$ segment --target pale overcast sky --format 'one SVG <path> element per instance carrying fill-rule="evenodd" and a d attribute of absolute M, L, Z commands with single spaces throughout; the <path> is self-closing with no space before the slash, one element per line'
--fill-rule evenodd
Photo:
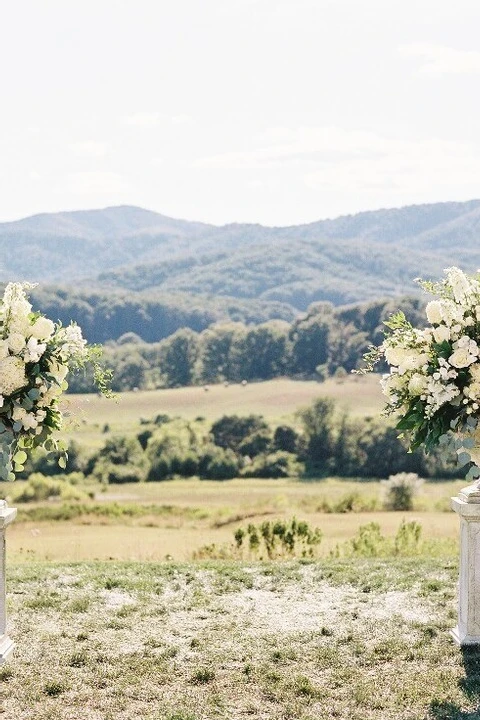
<path fill-rule="evenodd" d="M 176 217 L 218 223 L 249 221 L 275 225 L 297 224 L 367 209 L 480 197 L 480 4 L 479 0 L 170 0 L 17 0 L 4 4 L 0 29 L 1 94 L 0 109 L 0 222 L 40 212 L 134 204 Z"/>

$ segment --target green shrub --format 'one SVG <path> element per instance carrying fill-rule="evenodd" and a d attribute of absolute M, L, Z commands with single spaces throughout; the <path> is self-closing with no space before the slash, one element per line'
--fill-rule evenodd
<path fill-rule="evenodd" d="M 18 484 L 12 486 L 10 495 L 13 502 L 25 503 L 46 501 L 52 498 L 56 498 L 69 501 L 76 500 L 85 500 L 89 495 L 69 482 L 69 476 L 48 477 L 39 473 L 35 473 L 30 476 L 29 481 L 19 481 Z M 74 473 L 74 482 L 78 482 L 78 473 Z"/>
<path fill-rule="evenodd" d="M 102 466 L 101 481 L 107 484 L 113 484 L 134 483 L 143 481 L 145 478 L 145 472 L 143 468 L 132 465 L 124 465 L 106 464 Z"/>
<path fill-rule="evenodd" d="M 245 466 L 240 473 L 242 477 L 277 478 L 295 477 L 299 475 L 302 469 L 301 465 L 293 454 L 283 451 L 279 451 L 269 454 L 263 454 L 259 455 L 250 463 Z"/>
<path fill-rule="evenodd" d="M 242 440 L 238 446 L 238 451 L 241 455 L 253 457 L 265 452 L 270 448 L 272 441 L 271 433 L 269 429 L 262 429 L 249 435 L 243 440 Z"/>
<path fill-rule="evenodd" d="M 322 533 L 318 528 L 312 529 L 307 522 L 293 518 L 288 521 L 279 520 L 273 521 L 265 521 L 259 525 L 249 524 L 246 529 L 238 528 L 235 532 L 234 537 L 237 549 L 240 551 L 248 545 L 248 549 L 251 555 L 263 557 L 263 553 L 270 559 L 285 557 L 313 557 L 316 549 L 322 538 Z"/>
<path fill-rule="evenodd" d="M 389 477 L 388 480 L 382 481 L 385 491 L 385 497 L 384 506 L 386 510 L 401 511 L 408 511 L 413 509 L 413 502 L 414 496 L 423 482 L 416 473 L 398 473 Z"/>
<path fill-rule="evenodd" d="M 212 425 L 211 432 L 215 444 L 225 449 L 229 448 L 235 452 L 239 452 L 239 446 L 249 437 L 261 431 L 268 431 L 268 426 L 262 416 L 252 415 L 241 417 L 234 415 L 229 416 L 223 416 Z"/>
<path fill-rule="evenodd" d="M 200 462 L 199 468 L 201 477 L 206 479 L 219 480 L 225 480 L 232 479 L 238 476 L 239 472 L 239 461 L 233 450 L 214 447 L 204 455 Z"/>
<path fill-rule="evenodd" d="M 273 446 L 274 450 L 281 450 L 292 453 L 296 453 L 298 449 L 298 434 L 293 427 L 286 425 L 276 427 L 273 438 Z"/>

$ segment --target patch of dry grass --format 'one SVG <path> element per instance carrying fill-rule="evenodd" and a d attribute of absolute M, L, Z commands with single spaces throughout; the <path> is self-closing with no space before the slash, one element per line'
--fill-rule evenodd
<path fill-rule="evenodd" d="M 85 718 L 92 720 L 197 720 L 256 718 L 310 720 L 337 718 L 341 720 L 401 720 L 475 717 L 480 687 L 476 684 L 475 667 L 480 655 L 462 655 L 449 638 L 448 628 L 455 624 L 454 591 L 456 576 L 455 562 L 415 560 L 264 564 L 219 563 L 199 565 L 146 564 L 24 565 L 11 569 L 9 605 L 11 633 L 17 644 L 13 658 L 0 672 L 6 717 L 26 720 Z"/>
<path fill-rule="evenodd" d="M 458 518 L 452 512 L 438 512 L 448 509 L 450 496 L 466 483 L 425 483 L 418 498 L 415 511 L 395 513 L 381 510 L 382 486 L 377 482 L 355 482 L 336 479 L 305 483 L 297 481 L 248 479 L 223 482 L 185 480 L 117 486 L 110 486 L 106 493 L 98 492 L 95 499 L 78 504 L 55 502 L 19 505 L 19 517 L 8 530 L 9 557 L 16 561 L 33 560 L 50 561 L 121 560 L 159 561 L 169 557 L 179 561 L 189 560 L 203 545 L 230 543 L 237 527 L 249 522 L 258 523 L 266 519 L 287 519 L 293 516 L 324 532 L 319 552 L 325 556 L 338 544 L 352 538 L 360 526 L 376 521 L 388 538 L 395 535 L 402 520 L 420 522 L 424 539 L 442 539 L 456 543 L 458 535 Z M 358 497 L 353 512 L 323 512 L 327 503 L 331 509 L 350 505 L 345 499 L 351 498 L 353 492 Z"/>

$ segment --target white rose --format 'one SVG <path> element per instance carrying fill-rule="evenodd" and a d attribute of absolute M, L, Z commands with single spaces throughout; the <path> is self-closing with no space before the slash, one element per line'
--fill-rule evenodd
<path fill-rule="evenodd" d="M 31 331 L 31 336 L 38 339 L 46 339 L 51 337 L 54 332 L 55 328 L 54 323 L 50 319 L 43 317 L 39 317 L 32 326 Z"/>
<path fill-rule="evenodd" d="M 411 350 L 398 346 L 393 346 L 389 347 L 387 346 L 384 351 L 385 357 L 387 361 L 390 365 L 396 366 L 400 365 L 411 352 Z"/>
<path fill-rule="evenodd" d="M 402 390 L 405 385 L 405 379 L 399 375 L 395 371 L 395 373 L 384 375 L 381 380 L 380 383 L 384 394 L 394 400 L 396 399 L 396 393 L 401 390 Z"/>
<path fill-rule="evenodd" d="M 428 321 L 432 324 L 439 324 L 442 322 L 442 318 L 441 303 L 438 301 L 432 301 L 427 304 L 426 309 L 426 313 Z"/>
<path fill-rule="evenodd" d="M 428 355 L 424 353 L 419 353 L 411 350 L 408 356 L 403 359 L 399 366 L 399 373 L 402 374 L 406 372 L 411 370 L 415 370 L 419 369 L 428 363 L 429 359 Z"/>
<path fill-rule="evenodd" d="M 427 378 L 419 373 L 415 373 L 410 379 L 408 386 L 408 392 L 415 397 L 424 393 L 427 386 Z"/>
<path fill-rule="evenodd" d="M 408 386 L 409 393 L 413 396 L 419 396 L 423 394 L 426 388 L 427 384 L 427 379 L 422 375 L 416 372 L 410 379 Z"/>
<path fill-rule="evenodd" d="M 25 354 L 25 362 L 38 362 L 40 358 L 46 350 L 46 344 L 38 343 L 38 339 L 31 337 L 27 343 L 27 351 Z"/>
<path fill-rule="evenodd" d="M 456 368 L 465 368 L 474 363 L 477 358 L 473 355 L 469 353 L 468 349 L 463 347 L 458 347 L 453 353 L 448 360 L 451 365 Z"/>
<path fill-rule="evenodd" d="M 15 332 L 10 333 L 7 339 L 8 346 L 11 352 L 15 354 L 19 354 L 26 344 L 25 338 L 22 334 Z"/>
<path fill-rule="evenodd" d="M 463 303 L 468 297 L 472 295 L 473 289 L 467 276 L 457 267 L 445 268 L 447 279 L 452 289 L 455 300 L 458 303 Z"/>
<path fill-rule="evenodd" d="M 441 343 L 450 339 L 450 331 L 448 327 L 442 324 L 437 327 L 433 329 L 433 334 L 436 343 Z"/>

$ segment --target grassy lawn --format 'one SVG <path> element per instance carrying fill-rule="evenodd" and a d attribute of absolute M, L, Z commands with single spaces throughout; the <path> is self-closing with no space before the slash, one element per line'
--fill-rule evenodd
<path fill-rule="evenodd" d="M 22 564 L 9 567 L 9 615 L 11 634 L 17 645 L 11 660 L 0 671 L 5 718 L 48 720 L 86 719 L 91 720 L 196 720 L 259 718 L 275 720 L 402 720 L 479 719 L 480 655 L 477 649 L 463 653 L 452 643 L 447 631 L 457 622 L 454 596 L 457 571 L 454 557 L 404 559 L 270 563 L 142 563 Z"/>

